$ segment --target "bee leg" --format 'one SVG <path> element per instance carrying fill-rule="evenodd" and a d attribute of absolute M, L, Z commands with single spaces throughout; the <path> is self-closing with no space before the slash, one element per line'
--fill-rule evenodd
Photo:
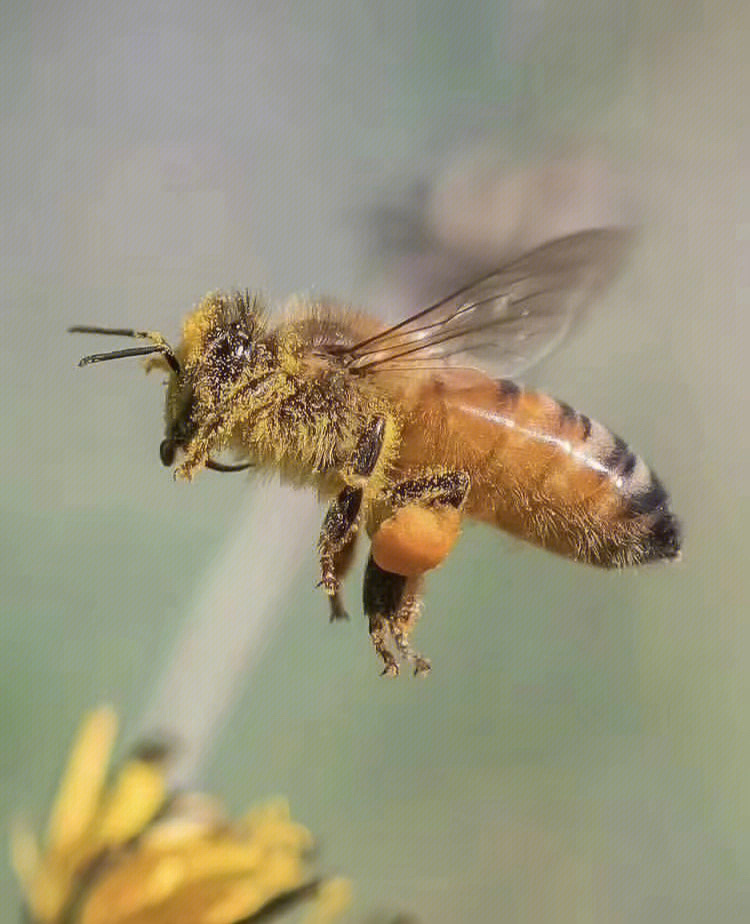
<path fill-rule="evenodd" d="M 409 636 L 421 613 L 423 578 L 420 576 L 408 578 L 402 600 L 397 612 L 389 621 L 390 632 L 396 646 L 402 657 L 413 664 L 415 676 L 428 674 L 431 669 L 431 664 L 429 660 L 413 649 L 409 643 Z"/>
<path fill-rule="evenodd" d="M 410 646 L 409 637 L 421 612 L 423 572 L 404 576 L 390 572 L 379 566 L 371 553 L 365 574 L 364 587 L 364 608 L 370 622 L 370 632 L 373 645 L 385 664 L 385 673 L 394 674 L 398 672 L 398 666 L 385 641 L 390 637 L 398 655 L 413 665 L 415 675 L 426 674 L 432 668 L 429 661 Z M 387 492 L 385 498 L 393 509 L 407 508 L 412 505 L 436 508 L 452 508 L 461 512 L 470 488 L 470 477 L 463 471 L 446 471 L 404 481 L 396 485 Z M 448 542 L 445 555 L 453 543 Z"/>
<path fill-rule="evenodd" d="M 335 597 L 339 589 L 339 579 L 337 571 L 337 557 L 347 546 L 355 533 L 362 505 L 363 487 L 346 486 L 330 505 L 324 519 L 318 544 L 322 577 L 320 584 L 331 597 Z"/>
<path fill-rule="evenodd" d="M 363 607 L 369 622 L 369 629 L 371 641 L 376 652 L 383 662 L 384 666 L 383 675 L 397 676 L 399 672 L 398 662 L 388 646 L 390 631 L 389 618 L 397 609 L 401 601 L 406 584 L 407 578 L 381 570 L 370 555 L 365 572 L 363 590 Z"/>
<path fill-rule="evenodd" d="M 220 432 L 220 418 L 216 415 L 209 415 L 185 448 L 185 455 L 181 464 L 174 470 L 174 478 L 191 481 L 196 473 L 205 467 L 211 448 Z"/>
<path fill-rule="evenodd" d="M 401 507 L 415 502 L 422 505 L 437 506 L 449 506 L 460 510 L 463 506 L 469 491 L 470 485 L 470 478 L 465 472 L 456 470 L 430 475 L 401 482 L 394 486 L 388 493 L 389 500 L 396 507 Z"/>
<path fill-rule="evenodd" d="M 347 485 L 330 505 L 323 522 L 318 544 L 322 576 L 321 584 L 329 595 L 335 597 L 339 587 L 336 565 L 336 557 L 352 539 L 357 530 L 364 494 L 364 485 L 376 466 L 381 453 L 385 431 L 385 419 L 380 416 L 371 419 L 360 435 L 354 451 L 344 474 L 353 480 Z"/>
<path fill-rule="evenodd" d="M 420 613 L 422 577 L 406 577 L 382 570 L 370 555 L 365 572 L 363 592 L 364 609 L 369 621 L 369 628 L 372 644 L 384 664 L 383 675 L 396 676 L 399 672 L 398 662 L 388 646 L 388 639 L 392 640 L 399 654 L 414 665 L 415 675 L 430 671 L 430 662 L 409 646 L 409 634 Z"/>
<path fill-rule="evenodd" d="M 335 577 L 339 585 L 351 567 L 356 546 L 356 534 L 333 558 L 333 569 Z M 330 607 L 330 621 L 348 620 L 349 616 L 344 606 L 339 588 L 329 597 Z"/>
<path fill-rule="evenodd" d="M 369 622 L 369 629 L 371 642 L 376 652 L 383 662 L 384 667 L 382 672 L 382 676 L 398 676 L 400 668 L 395 657 L 388 647 L 389 626 L 386 619 L 380 616 L 371 616 Z"/>

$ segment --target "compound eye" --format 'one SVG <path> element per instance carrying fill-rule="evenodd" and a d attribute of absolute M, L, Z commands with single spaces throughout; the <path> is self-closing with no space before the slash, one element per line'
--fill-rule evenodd
<path fill-rule="evenodd" d="M 174 440 L 166 439 L 161 442 L 159 449 L 160 458 L 163 465 L 168 467 L 172 465 L 175 457 L 176 447 Z"/>
<path fill-rule="evenodd" d="M 234 332 L 234 335 L 231 339 L 231 352 L 235 358 L 242 358 L 252 353 L 252 343 L 251 338 L 242 330 Z"/>
<path fill-rule="evenodd" d="M 240 366 L 251 357 L 253 350 L 253 344 L 251 338 L 238 325 L 234 325 L 218 341 L 215 347 L 215 361 L 226 369 L 229 374 L 239 371 Z"/>
<path fill-rule="evenodd" d="M 237 360 L 246 358 L 251 351 L 249 344 L 238 342 L 232 346 L 232 357 Z"/>

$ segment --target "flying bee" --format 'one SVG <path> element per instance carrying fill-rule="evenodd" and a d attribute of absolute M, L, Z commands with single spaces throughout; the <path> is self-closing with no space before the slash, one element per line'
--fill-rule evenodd
<path fill-rule="evenodd" d="M 585 303 L 613 276 L 623 258 L 630 235 L 620 229 L 585 230 L 547 243 L 393 326 L 335 303 L 293 299 L 283 320 L 273 321 L 259 295 L 210 292 L 184 320 L 181 341 L 174 349 L 159 332 L 77 326 L 72 331 L 133 337 L 145 341 L 143 346 L 86 356 L 80 364 L 148 354 L 148 364 L 167 372 L 166 429 L 159 456 L 166 467 L 177 463 L 175 476 L 190 480 L 204 467 L 227 471 L 251 467 L 278 471 L 285 480 L 313 486 L 329 503 L 318 540 L 322 585 L 330 599 L 331 619 L 345 617 L 339 588 L 352 560 L 356 537 L 364 527 L 372 541 L 364 577 L 363 602 L 373 644 L 387 674 L 397 674 L 403 658 L 419 673 L 429 670 L 429 662 L 411 647 L 410 634 L 421 609 L 424 575 L 444 561 L 457 539 L 463 517 L 483 521 L 568 558 L 604 567 L 620 567 L 679 558 L 680 531 L 661 483 L 637 454 L 605 427 L 548 395 L 519 387 L 513 379 L 558 344 Z M 218 461 L 221 452 L 233 452 L 235 465 Z"/>

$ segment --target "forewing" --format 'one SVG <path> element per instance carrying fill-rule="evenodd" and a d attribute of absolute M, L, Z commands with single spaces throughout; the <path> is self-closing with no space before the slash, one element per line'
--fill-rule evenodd
<path fill-rule="evenodd" d="M 499 376 L 510 377 L 523 371 L 554 349 L 564 337 L 581 310 L 599 290 L 608 284 L 622 264 L 632 237 L 625 229 L 605 228 L 584 231 L 549 242 L 400 323 L 347 349 L 346 361 L 352 371 L 362 371 L 429 368 L 450 358 L 459 365 L 480 366 Z"/>

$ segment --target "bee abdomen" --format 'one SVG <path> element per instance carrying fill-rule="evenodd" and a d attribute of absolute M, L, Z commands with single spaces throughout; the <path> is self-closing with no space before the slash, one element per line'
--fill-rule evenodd
<path fill-rule="evenodd" d="M 486 389 L 474 389 L 471 401 L 450 401 L 449 418 L 462 432 L 464 440 L 473 444 L 474 471 L 473 484 L 480 483 L 468 501 L 470 514 L 571 558 L 606 567 L 630 565 L 678 557 L 680 546 L 679 524 L 669 508 L 668 494 L 640 456 L 606 427 L 545 394 L 520 389 L 515 383 L 504 380 L 494 383 L 494 401 Z"/>
<path fill-rule="evenodd" d="M 603 480 L 598 497 L 599 503 L 594 505 L 600 512 L 605 523 L 611 520 L 613 535 L 622 539 L 611 543 L 612 561 L 605 555 L 597 563 L 607 565 L 635 564 L 662 559 L 675 559 L 679 557 L 681 542 L 679 523 L 670 508 L 668 495 L 660 480 L 641 457 L 620 437 L 602 425 L 581 414 L 576 414 L 581 435 L 582 464 L 601 464 Z"/>

